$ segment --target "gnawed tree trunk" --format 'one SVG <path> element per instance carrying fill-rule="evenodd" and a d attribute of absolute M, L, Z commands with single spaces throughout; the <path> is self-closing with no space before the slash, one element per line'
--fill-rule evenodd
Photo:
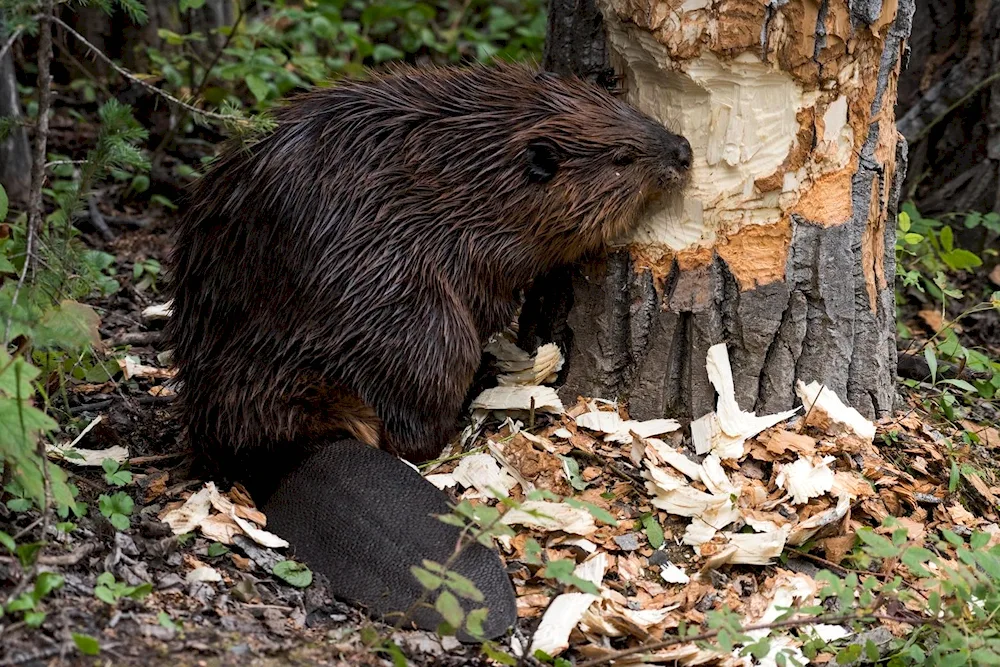
<path fill-rule="evenodd" d="M 893 409 L 896 356 L 894 336 L 894 214 L 907 152 L 894 124 L 896 83 L 913 12 L 913 0 L 726 0 L 597 0 L 604 19 L 610 63 L 624 78 L 626 99 L 690 140 L 696 157 L 690 188 L 652 211 L 640 232 L 612 256 L 543 283 L 530 294 L 522 327 L 522 345 L 551 337 L 570 349 L 563 398 L 583 395 L 627 399 L 633 417 L 698 416 L 714 409 L 714 393 L 705 369 L 707 349 L 718 342 L 728 343 L 740 406 L 772 413 L 794 405 L 794 380 L 821 381 L 868 416 L 882 415 Z M 554 1 L 549 29 L 593 31 L 587 20 L 565 16 L 587 14 L 586 3 Z M 594 79 L 595 63 L 586 61 L 577 72 Z M 555 313 L 558 321 L 541 327 L 536 320 Z M 574 41 L 565 35 L 554 34 L 554 46 Z M 548 65 L 565 70 L 564 64 L 549 56 Z"/>
<path fill-rule="evenodd" d="M 11 199 L 27 202 L 30 185 L 31 154 L 27 135 L 23 127 L 19 125 L 11 129 L 7 137 L 0 142 L 0 181 Z M 10 49 L 0 60 L 0 118 L 22 119 L 22 113 L 16 83 L 12 53 Z M 0 17 L 0 50 L 6 44 L 8 37 L 2 14 Z"/>

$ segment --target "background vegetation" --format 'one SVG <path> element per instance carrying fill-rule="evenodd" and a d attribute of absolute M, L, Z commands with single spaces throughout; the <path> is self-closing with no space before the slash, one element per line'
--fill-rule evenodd
<path fill-rule="evenodd" d="M 9 552 L 21 572 L 18 585 L 0 596 L 0 620 L 36 627 L 46 622 L 46 600 L 64 584 L 60 576 L 38 570 L 43 546 L 73 532 L 87 513 L 102 516 L 113 531 L 129 531 L 135 510 L 135 488 L 130 471 L 111 460 L 104 461 L 104 489 L 83 495 L 72 475 L 46 455 L 46 448 L 72 440 L 85 426 L 68 397 L 73 386 L 111 382 L 126 394 L 137 385 L 122 372 L 128 345 L 101 345 L 100 319 L 126 300 L 146 303 L 157 293 L 162 269 L 154 257 L 123 259 L 108 251 L 117 224 L 169 222 L 186 184 L 199 177 L 223 136 L 267 131 L 267 109 L 294 91 L 399 62 L 421 65 L 504 59 L 539 60 L 544 42 L 546 17 L 543 1 L 435 0 L 387 0 L 260 1 L 234 5 L 210 0 L 99 0 L 87 2 L 0 0 L 0 58 L 13 57 L 17 78 L 1 85 L 15 85 L 25 115 L 0 118 L 0 139 L 32 138 L 37 165 L 29 188 L 19 192 L 0 190 L 0 307 L 0 457 L 3 471 L 0 516 L 0 552 Z M 901 351 L 918 365 L 905 373 L 901 390 L 934 421 L 960 430 L 970 444 L 979 438 L 962 427 L 963 420 L 996 421 L 1000 373 L 998 240 L 1000 211 L 962 211 L 925 218 L 910 201 L 898 218 L 897 269 L 898 327 Z M 940 543 L 957 545 L 961 561 L 945 571 L 940 617 L 897 647 L 889 664 L 969 664 L 1000 664 L 997 553 L 979 536 L 942 535 Z M 831 577 L 831 598 L 857 623 L 871 622 L 896 589 L 875 579 L 847 582 Z M 923 571 L 937 556 L 873 534 L 859 540 L 854 557 L 861 565 L 902 558 Z M 128 584 L 105 572 L 97 581 L 93 595 L 110 605 L 149 594 L 148 584 Z M 731 618 L 719 617 L 701 641 L 730 642 L 745 636 Z M 446 596 L 472 594 L 431 568 L 423 575 Z M 97 642 L 81 633 L 73 638 L 81 654 L 97 652 Z M 837 659 L 856 659 L 866 647 L 856 644 Z M 569 574 L 551 565 L 553 578 L 569 581 Z M 954 486 L 959 487 L 961 461 L 954 459 Z M 36 88 L 51 76 L 53 87 Z M 858 584 L 866 593 L 852 597 Z"/>

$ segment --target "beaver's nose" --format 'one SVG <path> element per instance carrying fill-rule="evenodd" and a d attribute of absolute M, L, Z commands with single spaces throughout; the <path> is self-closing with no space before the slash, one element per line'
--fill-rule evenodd
<path fill-rule="evenodd" d="M 669 158 L 671 165 L 679 171 L 686 171 L 691 168 L 693 156 L 691 146 L 687 139 L 678 135 L 669 152 Z"/>

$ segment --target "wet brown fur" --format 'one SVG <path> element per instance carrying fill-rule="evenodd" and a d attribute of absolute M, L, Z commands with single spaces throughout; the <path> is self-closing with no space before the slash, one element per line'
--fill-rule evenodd
<path fill-rule="evenodd" d="M 181 382 L 180 409 L 191 443 L 236 477 L 275 476 L 271 460 L 292 457 L 343 433 L 416 461 L 435 457 L 454 432 L 456 417 L 477 367 L 483 342 L 512 319 L 518 291 L 543 272 L 597 250 L 631 228 L 651 196 L 675 187 L 690 163 L 688 142 L 594 86 L 515 65 L 461 69 L 405 70 L 305 93 L 276 112 L 277 129 L 247 149 L 231 148 L 194 189 L 187 214 L 178 224 L 172 261 L 174 313 L 168 327 Z"/>

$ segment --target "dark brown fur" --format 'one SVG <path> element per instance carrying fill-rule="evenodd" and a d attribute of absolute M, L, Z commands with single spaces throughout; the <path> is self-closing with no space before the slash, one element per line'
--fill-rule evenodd
<path fill-rule="evenodd" d="M 304 94 L 277 112 L 278 129 L 248 149 L 232 148 L 200 182 L 177 232 L 173 264 L 174 315 L 167 328 L 180 374 L 182 417 L 192 443 L 236 477 L 274 477 L 273 461 L 293 457 L 343 432 L 414 461 L 434 458 L 454 432 L 456 417 L 477 368 L 484 340 L 511 321 L 518 291 L 543 272 L 597 250 L 631 228 L 650 197 L 677 185 L 691 163 L 688 142 L 594 86 L 515 66 L 416 71 L 405 69 L 364 82 L 352 82 Z"/>

